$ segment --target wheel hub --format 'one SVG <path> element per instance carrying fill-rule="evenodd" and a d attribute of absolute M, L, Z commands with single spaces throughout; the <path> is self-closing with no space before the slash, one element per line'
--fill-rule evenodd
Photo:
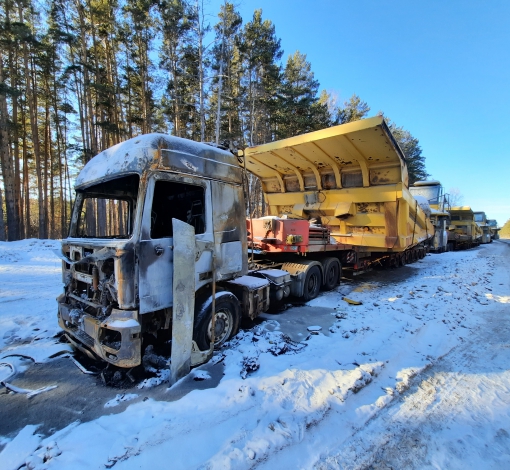
<path fill-rule="evenodd" d="M 225 311 L 221 310 L 216 312 L 216 317 L 214 331 L 214 345 L 220 344 L 226 340 L 230 335 L 232 328 L 232 320 L 229 313 Z M 208 336 L 209 340 L 211 339 L 212 327 L 212 319 L 208 329 Z"/>

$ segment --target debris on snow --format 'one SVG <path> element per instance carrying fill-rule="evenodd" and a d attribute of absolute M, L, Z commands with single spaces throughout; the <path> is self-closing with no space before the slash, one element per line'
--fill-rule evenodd
<path fill-rule="evenodd" d="M 318 332 L 322 330 L 322 327 L 320 326 L 308 326 L 307 329 L 309 332 Z"/>
<path fill-rule="evenodd" d="M 124 394 L 117 394 L 116 397 L 106 403 L 105 403 L 104 407 L 107 408 L 115 407 L 116 406 L 123 402 L 130 401 L 137 398 L 140 395 L 136 394 L 126 394 L 122 393 Z"/>
<path fill-rule="evenodd" d="M 362 305 L 362 302 L 353 300 L 346 297 L 343 297 L 342 300 L 343 300 L 349 304 L 352 305 Z"/>
<path fill-rule="evenodd" d="M 15 393 L 24 394 L 28 397 L 26 398 L 31 398 L 41 393 L 55 389 L 59 386 L 55 385 L 43 387 L 35 390 L 26 389 L 18 387 L 6 382 L 2 382 L 0 383 L 4 386 L 9 390 Z"/>
<path fill-rule="evenodd" d="M 206 371 L 205 370 L 193 369 L 190 373 L 193 378 L 193 380 L 197 381 L 201 381 L 206 380 L 211 378 L 211 375 Z"/>

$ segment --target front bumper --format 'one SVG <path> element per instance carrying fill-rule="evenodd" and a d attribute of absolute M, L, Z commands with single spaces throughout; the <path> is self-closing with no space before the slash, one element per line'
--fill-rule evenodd
<path fill-rule="evenodd" d="M 105 361 L 120 367 L 129 368 L 138 366 L 141 362 L 141 326 L 138 320 L 138 310 L 123 310 L 113 309 L 110 315 L 106 320 L 102 321 L 82 311 L 78 312 L 65 302 L 65 295 L 58 297 L 58 323 L 72 344 L 87 355 L 92 357 L 97 356 Z"/>

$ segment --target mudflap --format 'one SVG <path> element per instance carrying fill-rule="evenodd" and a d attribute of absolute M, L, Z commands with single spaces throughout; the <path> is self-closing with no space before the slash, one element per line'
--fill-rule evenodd
<path fill-rule="evenodd" d="M 191 366 L 192 342 L 195 296 L 195 228 L 177 219 L 172 219 L 173 229 L 173 305 L 171 359 L 171 367 L 170 386 L 189 373 Z"/>

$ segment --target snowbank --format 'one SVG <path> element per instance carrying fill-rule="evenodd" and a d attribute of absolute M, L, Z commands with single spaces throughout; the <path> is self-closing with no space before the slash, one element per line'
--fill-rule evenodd
<path fill-rule="evenodd" d="M 141 386 L 135 394 L 121 394 L 105 404 L 105 415 L 91 422 L 75 423 L 49 437 L 38 436 L 36 426 L 27 426 L 7 444 L 0 455 L 3 468 L 18 468 L 24 461 L 32 468 L 154 468 L 180 468 L 241 469 L 265 465 L 269 468 L 308 468 L 328 454 L 330 446 L 348 438 L 408 389 L 416 375 L 430 367 L 464 339 L 481 321 L 478 313 L 490 310 L 508 300 L 508 292 L 493 281 L 494 259 L 480 261 L 476 250 L 427 256 L 424 260 L 405 268 L 410 276 L 403 282 L 389 283 L 381 272 L 380 281 L 359 282 L 349 296 L 363 305 L 349 305 L 343 299 L 343 286 L 310 302 L 309 306 L 329 306 L 332 311 L 330 329 L 324 333 L 313 327 L 307 340 L 301 343 L 292 342 L 281 330 L 277 317 L 240 334 L 214 360 L 224 362 L 224 377 L 216 388 L 193 391 L 176 402 L 148 400 L 133 403 L 122 413 L 109 415 L 108 409 L 145 393 Z M 1 291 L 0 335 L 3 355 L 29 348 L 35 356 L 39 343 L 51 345 L 57 331 L 54 299 L 60 290 L 60 262 L 49 253 L 58 243 L 32 240 L 13 244 L 0 244 L 0 280 L 6 288 Z M 197 380 L 209 380 L 209 375 L 198 369 L 192 372 Z M 318 434 L 320 443 L 308 447 L 302 444 Z"/>

